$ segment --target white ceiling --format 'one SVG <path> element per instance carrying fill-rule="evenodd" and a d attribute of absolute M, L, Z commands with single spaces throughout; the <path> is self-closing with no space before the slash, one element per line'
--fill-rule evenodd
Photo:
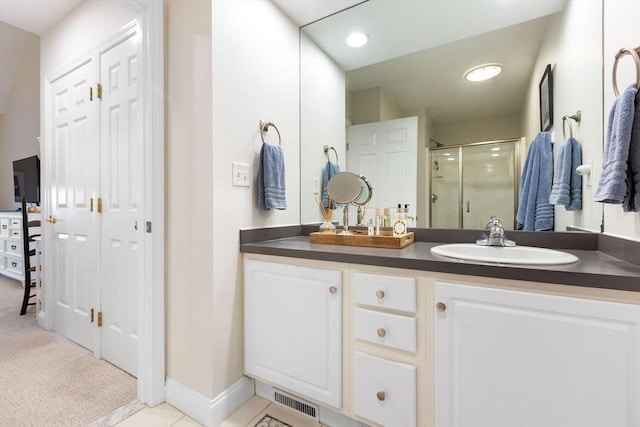
<path fill-rule="evenodd" d="M 84 0 L 0 0 L 0 21 L 7 23 L 24 30 L 39 35 L 41 35 Z"/>
<path fill-rule="evenodd" d="M 368 0 L 272 0 L 294 23 L 301 27 L 308 24 Z"/>

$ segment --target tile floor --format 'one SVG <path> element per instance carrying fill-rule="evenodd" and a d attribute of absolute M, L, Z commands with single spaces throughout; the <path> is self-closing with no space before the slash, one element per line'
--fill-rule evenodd
<path fill-rule="evenodd" d="M 225 420 L 219 427 L 254 427 L 263 416 L 267 414 L 294 427 L 324 427 L 323 425 L 312 421 L 289 410 L 273 404 L 269 401 L 258 396 L 254 396 Z M 116 427 L 196 427 L 201 425 L 166 402 L 152 408 L 146 408 L 132 415 L 116 425 Z"/>

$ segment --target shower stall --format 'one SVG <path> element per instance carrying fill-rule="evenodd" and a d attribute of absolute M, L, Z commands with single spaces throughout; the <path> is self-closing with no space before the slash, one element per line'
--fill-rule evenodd
<path fill-rule="evenodd" d="M 483 229 L 491 216 L 495 215 L 501 219 L 505 229 L 514 229 L 521 169 L 522 142 L 519 138 L 513 140 L 495 141 L 430 149 L 430 228 L 440 228 Z"/>

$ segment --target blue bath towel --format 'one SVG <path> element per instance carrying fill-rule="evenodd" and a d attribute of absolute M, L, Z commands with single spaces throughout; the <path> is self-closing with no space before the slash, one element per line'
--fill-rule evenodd
<path fill-rule="evenodd" d="M 582 164 L 582 158 L 581 145 L 575 138 L 571 137 L 561 146 L 558 155 L 553 182 L 549 202 L 555 205 L 564 205 L 567 211 L 577 211 L 582 209 L 582 177 L 576 172 L 576 168 Z"/>
<path fill-rule="evenodd" d="M 551 135 L 547 132 L 540 132 L 536 137 L 529 148 L 522 173 L 520 187 L 520 196 L 517 215 L 516 214 L 517 228 L 528 231 L 535 231 L 553 230 L 554 224 L 554 207 L 549 202 L 553 173 L 553 161 Z"/>
<path fill-rule="evenodd" d="M 261 149 L 258 176 L 258 206 L 260 210 L 279 209 L 286 209 L 285 186 L 285 179 L 284 156 L 281 147 L 263 143 Z"/>
<path fill-rule="evenodd" d="M 626 212 L 640 212 L 640 89 L 635 97 L 635 111 L 630 141 L 629 154 L 627 173 L 627 183 L 628 187 L 627 195 L 623 203 L 623 210 Z"/>
<path fill-rule="evenodd" d="M 635 99 L 638 89 L 635 83 L 627 88 L 615 101 L 609 115 L 606 144 L 604 152 L 602 173 L 594 197 L 594 201 L 599 202 L 617 204 L 622 204 L 629 193 L 627 182 L 627 172 L 629 157 L 631 136 L 635 112 Z"/>
<path fill-rule="evenodd" d="M 340 168 L 338 164 L 328 161 L 326 165 L 325 170 L 323 175 L 322 190 L 322 203 L 325 208 L 333 209 L 334 206 L 329 206 L 329 197 L 327 189 L 328 183 L 331 178 L 335 175 L 340 172 Z"/>

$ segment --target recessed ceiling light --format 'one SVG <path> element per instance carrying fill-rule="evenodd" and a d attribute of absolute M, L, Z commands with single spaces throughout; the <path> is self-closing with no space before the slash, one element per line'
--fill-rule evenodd
<path fill-rule="evenodd" d="M 346 40 L 347 45 L 351 46 L 352 47 L 361 47 L 367 44 L 367 43 L 369 39 L 367 35 L 363 33 L 359 32 L 354 32 L 349 35 Z"/>
<path fill-rule="evenodd" d="M 497 63 L 491 63 L 489 64 L 485 64 L 474 67 L 469 70 L 465 72 L 464 76 L 466 80 L 475 82 L 487 80 L 497 76 L 502 70 L 502 65 Z"/>
<path fill-rule="evenodd" d="M 499 153 L 495 153 L 490 155 L 493 157 L 497 157 L 501 155 Z"/>
<path fill-rule="evenodd" d="M 491 151 L 499 151 L 500 149 L 500 147 L 495 147 L 491 148 Z"/>

